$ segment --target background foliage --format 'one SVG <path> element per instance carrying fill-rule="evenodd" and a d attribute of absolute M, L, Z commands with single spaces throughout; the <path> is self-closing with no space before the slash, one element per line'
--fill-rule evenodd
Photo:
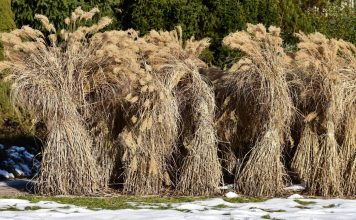
<path fill-rule="evenodd" d="M 0 72 L 0 136 L 0 144 L 10 144 L 33 143 L 33 137 L 29 142 L 27 137 L 32 136 L 31 131 L 29 120 L 22 116 L 17 112 L 15 111 L 10 102 L 9 95 L 10 91 L 10 87 L 9 83 L 2 81 L 5 74 Z M 11 0 L 0 0 L 0 32 L 6 32 L 10 31 L 15 28 L 14 15 L 11 10 Z M 3 52 L 2 47 L 0 42 L 0 60 L 3 59 Z"/>
<path fill-rule="evenodd" d="M 15 28 L 14 16 L 11 10 L 11 0 L 0 0 L 0 6 L 1 4 L 0 11 L 0 33 L 9 31 L 14 28 Z M 4 58 L 3 57 L 3 49 L 0 41 L 0 59 Z"/>
<path fill-rule="evenodd" d="M 43 14 L 47 16 L 51 22 L 55 23 L 56 27 L 59 27 L 59 30 L 63 28 L 63 20 L 70 15 L 72 11 L 79 6 L 81 6 L 83 10 L 89 10 L 96 6 L 101 10 L 101 15 L 105 16 L 109 16 L 114 19 L 114 21 L 110 28 L 118 28 L 120 27 L 116 19 L 119 17 L 120 5 L 120 0 L 12 0 L 12 9 L 15 15 L 15 19 L 17 27 L 20 27 L 24 25 L 28 25 L 42 30 L 42 27 L 38 21 L 34 19 L 34 14 Z M 97 20 L 94 18 L 92 22 L 96 24 Z"/>
<path fill-rule="evenodd" d="M 283 31 L 282 35 L 286 45 L 293 45 L 296 41 L 294 33 L 299 31 L 310 32 L 319 31 L 330 37 L 341 38 L 356 43 L 356 23 L 355 8 L 345 8 L 341 7 L 342 0 L 106 0 L 82 0 L 78 1 L 72 0 L 12 0 L 12 7 L 15 14 L 16 25 L 20 27 L 27 24 L 39 28 L 40 24 L 33 18 L 36 13 L 44 14 L 58 26 L 62 28 L 62 22 L 76 7 L 80 6 L 84 9 L 89 9 L 97 5 L 101 11 L 101 15 L 106 15 L 114 18 L 114 22 L 108 29 L 124 29 L 133 28 L 144 34 L 153 29 L 171 30 L 177 25 L 182 25 L 184 32 L 184 37 L 187 38 L 193 35 L 197 38 L 210 37 L 212 43 L 209 49 L 203 53 L 203 59 L 208 63 L 222 67 L 229 65 L 238 54 L 228 50 L 221 45 L 221 39 L 229 33 L 245 28 L 246 23 L 262 23 L 267 26 L 274 25 L 281 27 Z"/>

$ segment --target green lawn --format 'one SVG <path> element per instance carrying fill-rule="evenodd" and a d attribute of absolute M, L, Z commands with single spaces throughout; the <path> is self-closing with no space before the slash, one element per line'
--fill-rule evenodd
<path fill-rule="evenodd" d="M 41 201 L 52 201 L 64 204 L 69 204 L 79 206 L 86 207 L 90 209 L 109 209 L 113 210 L 120 209 L 139 209 L 138 205 L 153 205 L 159 209 L 165 209 L 170 208 L 172 203 L 180 203 L 196 201 L 209 199 L 209 197 L 175 197 L 161 196 L 163 197 L 155 196 L 124 196 L 102 197 L 84 197 L 50 196 L 41 196 L 28 195 L 24 196 L 4 196 L 0 197 L 1 198 L 23 199 L 35 203 Z M 259 202 L 265 201 L 265 199 L 248 197 L 241 197 L 237 198 L 231 199 L 224 198 L 224 200 L 229 202 L 236 203 Z"/>

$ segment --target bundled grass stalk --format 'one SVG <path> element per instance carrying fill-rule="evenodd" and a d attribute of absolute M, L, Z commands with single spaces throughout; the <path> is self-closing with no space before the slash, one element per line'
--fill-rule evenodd
<path fill-rule="evenodd" d="M 108 190 L 109 185 L 113 184 L 113 182 L 118 175 L 119 170 L 117 166 L 119 165 L 119 161 L 120 145 L 114 142 L 112 136 L 111 129 L 114 127 L 109 127 L 110 123 L 103 120 L 102 121 L 95 117 L 95 121 L 99 121 L 99 124 L 89 126 L 89 129 L 92 136 L 95 137 L 93 141 L 92 154 L 95 158 L 97 163 L 97 168 L 100 176 L 103 183 L 103 190 Z"/>
<path fill-rule="evenodd" d="M 340 40 L 339 43 L 339 53 L 343 60 L 341 72 L 348 76 L 348 81 L 345 82 L 345 87 L 347 88 L 345 92 L 346 108 L 345 119 L 343 120 L 345 124 L 342 134 L 343 134 L 343 140 L 341 148 L 342 166 L 342 172 L 344 176 L 344 180 L 343 187 L 345 195 L 352 196 L 356 195 L 356 122 L 356 65 L 356 46 L 350 43 Z"/>
<path fill-rule="evenodd" d="M 216 135 L 214 127 L 214 118 L 215 102 L 213 94 L 210 87 L 202 80 L 200 75 L 195 69 L 190 71 L 191 79 L 190 77 L 191 82 L 187 84 L 186 88 L 191 97 L 188 101 L 191 109 L 191 118 L 184 123 L 186 128 L 188 127 L 190 131 L 185 133 L 187 137 L 184 137 L 185 142 L 185 147 L 188 152 L 184 159 L 177 188 L 178 191 L 184 194 L 191 195 L 209 195 L 219 192 L 218 187 L 221 177 L 221 170 L 218 158 L 216 146 Z M 189 122 L 190 126 L 187 126 Z"/>
<path fill-rule="evenodd" d="M 345 195 L 352 196 L 356 194 L 356 122 L 355 124 L 356 119 L 356 115 L 355 108 L 354 110 L 349 112 L 347 115 L 346 123 L 345 128 L 345 135 L 342 146 L 341 145 L 342 151 L 342 159 L 344 164 L 343 167 L 343 174 L 345 178 L 344 182 L 343 187 L 345 194 Z"/>
<path fill-rule="evenodd" d="M 103 59 L 98 55 L 97 50 L 104 46 L 103 42 L 95 43 L 96 33 L 110 23 L 110 19 L 102 18 L 99 23 L 92 26 L 75 27 L 82 17 L 77 14 L 85 15 L 95 13 L 77 10 L 73 14 L 73 18 L 68 22 L 68 30 L 62 30 L 60 36 L 55 33 L 55 29 L 45 16 L 40 15 L 36 16 L 43 24 L 49 33 L 48 36 L 27 26 L 2 35 L 2 39 L 6 53 L 6 60 L 0 66 L 10 69 L 11 73 L 8 78 L 12 81 L 12 100 L 14 104 L 25 109 L 38 121 L 44 121 L 48 130 L 48 135 L 43 152 L 42 166 L 37 177 L 36 191 L 42 194 L 90 194 L 96 192 L 107 184 L 101 177 L 97 168 L 97 162 L 92 153 L 94 139 L 86 121 L 90 116 L 90 104 L 98 102 L 98 100 L 91 100 L 91 94 L 95 92 L 100 80 L 104 78 L 104 69 L 112 69 L 113 59 Z M 51 45 L 46 45 L 46 37 L 49 41 Z M 108 85 L 101 91 L 112 86 Z M 57 40 L 58 36 L 62 40 Z"/>
<path fill-rule="evenodd" d="M 138 33 L 132 30 L 125 31 L 110 31 L 95 34 L 91 39 L 90 44 L 97 49 L 95 53 L 99 60 L 107 61 L 108 65 L 101 68 L 100 77 L 89 78 L 92 83 L 90 98 L 90 102 L 95 104 L 90 107 L 90 112 L 87 119 L 90 123 L 91 134 L 95 136 L 93 152 L 97 159 L 99 170 L 106 187 L 110 184 L 118 184 L 122 179 L 122 173 L 124 168 L 122 166 L 123 144 L 118 136 L 123 130 L 125 126 L 129 126 L 131 115 L 123 115 L 125 111 L 130 112 L 131 110 L 124 104 L 130 101 L 124 98 L 134 91 L 139 90 L 138 75 L 142 71 L 137 61 L 137 57 L 138 49 L 135 42 Z"/>
<path fill-rule="evenodd" d="M 229 175 L 234 175 L 237 169 L 241 168 L 241 162 L 245 153 L 239 143 L 242 140 L 238 134 L 243 133 L 248 133 L 240 127 L 241 121 L 238 114 L 237 106 L 240 105 L 235 101 L 239 99 L 234 92 L 233 83 L 234 79 L 234 75 L 218 69 L 212 68 L 202 68 L 200 70 L 201 74 L 208 78 L 213 83 L 216 97 L 216 105 L 220 107 L 217 110 L 215 124 L 219 141 L 220 158 L 224 171 Z"/>
<path fill-rule="evenodd" d="M 165 187 L 170 186 L 171 182 L 168 171 L 169 169 L 167 162 L 171 156 L 174 150 L 175 144 L 178 134 L 177 122 L 179 117 L 178 106 L 175 99 L 167 88 L 154 76 L 151 81 L 147 81 L 148 85 L 153 87 L 155 91 L 141 93 L 137 101 L 133 103 L 136 114 L 132 115 L 131 121 L 120 135 L 124 147 L 123 160 L 125 169 L 124 174 L 124 192 L 138 194 L 157 194 L 163 191 Z"/>
<path fill-rule="evenodd" d="M 142 66 L 139 48 L 137 43 L 138 35 L 136 31 L 130 29 L 126 31 L 109 31 L 102 33 L 97 33 L 91 38 L 90 45 L 96 49 L 95 54 L 99 60 L 105 61 L 107 65 L 103 66 L 97 76 L 89 79 L 92 84 L 90 96 L 90 102 L 95 104 L 91 106 L 88 120 L 92 122 L 90 127 L 93 134 L 96 137 L 93 152 L 96 156 L 103 181 L 107 184 L 111 183 L 116 184 L 123 180 L 124 184 L 124 192 L 130 193 L 147 194 L 157 193 L 157 185 L 162 186 L 155 180 L 149 180 L 148 168 L 142 168 L 142 175 L 136 172 L 135 164 L 138 158 L 132 155 L 145 153 L 146 146 L 153 146 L 154 141 L 159 146 L 170 146 L 172 142 L 166 141 L 171 139 L 169 128 L 167 131 L 167 139 L 158 139 L 159 135 L 161 131 L 154 132 L 150 131 L 153 123 L 157 119 L 158 111 L 165 111 L 165 105 L 151 112 L 154 101 L 158 99 L 158 91 L 159 85 L 156 85 L 152 74 L 146 71 Z M 152 161 L 150 155 L 146 157 L 141 157 L 143 161 Z M 157 100 L 157 106 L 163 104 Z M 155 161 L 150 163 L 154 166 Z M 166 111 L 168 115 L 171 111 Z M 163 128 L 159 127 L 158 130 Z"/>
<path fill-rule="evenodd" d="M 168 173 L 167 161 L 173 151 L 177 137 L 177 122 L 179 117 L 178 108 L 176 101 L 167 84 L 159 78 L 157 74 L 147 62 L 144 56 L 145 50 L 151 51 L 152 48 L 148 48 L 144 40 L 138 37 L 138 33 L 133 30 L 126 31 L 113 31 L 97 34 L 95 38 L 95 42 L 107 42 L 106 45 L 96 52 L 104 59 L 112 57 L 113 63 L 112 74 L 105 75 L 105 78 L 101 81 L 95 83 L 99 85 L 95 95 L 100 97 L 93 100 L 101 100 L 102 104 L 100 108 L 106 114 L 111 116 L 108 121 L 112 120 L 113 125 L 108 125 L 114 143 L 123 147 L 117 151 L 121 161 L 123 172 L 123 190 L 125 193 L 142 194 L 156 194 L 161 192 L 166 186 L 171 184 Z M 119 172 L 119 170 L 113 170 L 113 172 Z M 114 174 L 114 176 L 120 176 L 120 174 Z M 109 106 L 105 108 L 105 104 Z M 113 120 L 115 118 L 121 120 Z"/>
<path fill-rule="evenodd" d="M 183 47 L 182 34 L 182 29 L 178 26 L 176 30 L 169 32 L 161 32 L 151 31 L 148 35 L 144 37 L 145 43 L 142 47 L 148 64 L 156 74 L 158 78 L 166 87 L 174 99 L 179 108 L 180 114 L 185 115 L 182 117 L 182 130 L 180 139 L 184 140 L 183 145 L 187 153 L 183 155 L 183 164 L 178 173 L 177 188 L 178 192 L 188 195 L 208 195 L 218 192 L 218 185 L 221 179 L 221 170 L 217 155 L 216 140 L 213 121 L 214 117 L 214 95 L 207 83 L 202 79 L 199 73 L 198 68 L 205 65 L 198 57 L 202 50 L 209 45 L 207 38 L 197 42 L 192 38 L 186 42 L 185 47 Z M 177 175 L 175 170 L 172 175 Z M 171 148 L 176 151 L 179 149 Z"/>
<path fill-rule="evenodd" d="M 319 150 L 313 166 L 314 170 L 310 187 L 310 191 L 314 194 L 319 194 L 323 196 L 336 196 L 342 194 L 341 183 L 342 178 L 341 173 L 341 169 L 340 158 L 338 152 L 338 150 L 340 147 L 336 140 L 335 135 L 334 127 L 333 123 L 329 121 L 327 126 L 328 128 L 328 133 L 322 136 Z"/>
<path fill-rule="evenodd" d="M 248 159 L 241 171 L 237 174 L 235 183 L 237 188 L 247 195 L 260 196 L 274 196 L 280 193 L 284 186 L 285 169 L 282 160 L 282 153 L 285 137 L 289 132 L 290 123 L 292 116 L 293 103 L 289 90 L 286 71 L 289 61 L 282 48 L 282 40 L 280 37 L 280 29 L 271 26 L 268 33 L 263 25 L 254 25 L 248 24 L 247 32 L 244 31 L 231 34 L 224 39 L 224 44 L 234 49 L 240 49 L 247 55 L 234 65 L 230 70 L 230 82 L 225 82 L 227 89 L 233 89 L 235 99 L 232 103 L 238 105 L 236 108 L 238 113 L 247 115 L 248 121 L 244 124 L 250 124 L 256 127 L 248 129 L 254 144 L 250 151 Z"/>
<path fill-rule="evenodd" d="M 278 141 L 281 139 L 278 133 L 274 129 L 271 125 L 271 129 L 265 133 L 257 143 L 252 150 L 248 160 L 240 176 L 237 180 L 238 187 L 245 193 L 249 195 L 254 195 L 263 196 L 261 195 L 270 196 L 275 195 L 281 192 L 281 190 L 284 186 L 283 180 L 285 176 L 284 167 L 281 161 L 282 155 L 282 143 Z"/>
<path fill-rule="evenodd" d="M 316 159 L 319 148 L 319 139 L 318 134 L 314 131 L 313 126 L 313 121 L 317 115 L 314 111 L 305 117 L 304 122 L 304 126 L 299 143 L 296 147 L 296 151 L 292 161 L 291 168 L 292 166 L 293 171 L 297 172 L 302 181 L 309 187 L 309 186 L 313 180 L 313 176 L 314 166 L 315 162 L 313 161 Z"/>
<path fill-rule="evenodd" d="M 348 50 L 345 42 L 332 39 L 327 39 L 324 35 L 317 33 L 307 35 L 300 33 L 296 35 L 300 38 L 299 50 L 296 54 L 295 60 L 303 81 L 307 86 L 304 92 L 303 101 L 309 106 L 313 106 L 315 111 L 320 117 L 320 123 L 317 127 L 317 133 L 321 134 L 320 143 L 316 157 L 313 163 L 313 170 L 312 179 L 309 184 L 311 193 L 316 193 L 325 196 L 340 196 L 343 192 L 341 183 L 343 170 L 345 166 L 342 160 L 342 150 L 338 141 L 345 138 L 344 135 L 348 132 L 342 132 L 344 126 L 342 122 L 348 107 L 353 104 L 355 99 L 354 76 L 354 64 L 349 61 L 355 58 L 353 53 Z"/>
<path fill-rule="evenodd" d="M 354 153 L 354 155 L 350 158 L 348 163 L 347 166 L 347 170 L 344 175 L 345 175 L 344 191 L 345 195 L 351 196 L 355 196 L 356 192 L 356 153 Z"/>
<path fill-rule="evenodd" d="M 102 188 L 100 179 L 101 177 L 97 169 L 95 157 L 94 159 L 91 149 L 92 145 L 92 139 L 84 125 L 82 124 L 73 123 L 73 118 L 66 118 L 66 120 L 62 120 L 48 126 L 49 132 L 47 139 L 46 148 L 43 153 L 40 173 L 36 179 L 35 192 L 40 194 L 63 195 L 86 195 L 96 193 Z M 80 119 L 76 119 L 75 120 L 80 121 Z"/>

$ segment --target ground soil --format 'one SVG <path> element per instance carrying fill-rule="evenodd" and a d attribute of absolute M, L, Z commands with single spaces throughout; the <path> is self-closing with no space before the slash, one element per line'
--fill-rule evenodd
<path fill-rule="evenodd" d="M 30 194 L 31 185 L 32 185 L 30 180 L 24 179 L 18 179 L 14 180 L 8 180 L 0 181 L 0 196 L 17 196 Z"/>

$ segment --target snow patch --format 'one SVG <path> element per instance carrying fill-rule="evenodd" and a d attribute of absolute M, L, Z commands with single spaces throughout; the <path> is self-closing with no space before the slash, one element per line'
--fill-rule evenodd
<path fill-rule="evenodd" d="M 227 185 L 219 186 L 218 189 L 226 190 L 231 189 L 235 188 L 234 187 L 234 185 L 233 184 L 229 184 Z"/>
<path fill-rule="evenodd" d="M 224 195 L 228 198 L 236 198 L 240 196 L 234 192 L 230 192 L 232 191 L 229 192 Z"/>
<path fill-rule="evenodd" d="M 17 220 L 28 219 L 65 220 L 72 219 L 76 220 L 85 219 L 99 219 L 104 220 L 121 219 L 136 220 L 157 219 L 161 220 L 168 219 L 172 220 L 185 219 L 217 220 L 246 219 L 261 219 L 261 217 L 269 215 L 270 219 L 304 219 L 323 220 L 346 219 L 348 220 L 355 219 L 356 213 L 356 200 L 336 199 L 304 199 L 302 200 L 314 202 L 305 206 L 308 208 L 302 208 L 295 202 L 294 198 L 274 198 L 263 202 L 251 203 L 233 203 L 227 202 L 220 198 L 176 204 L 170 204 L 169 209 L 160 210 L 147 208 L 141 209 L 101 210 L 90 210 L 86 208 L 71 205 L 61 204 L 54 202 L 43 201 L 36 203 L 32 203 L 26 200 L 14 199 L 0 199 L 0 220 L 11 219 Z M 24 211 L 5 211 L 9 208 L 15 208 Z M 37 210 L 25 210 L 29 207 L 34 207 L 41 208 Z"/>
<path fill-rule="evenodd" d="M 305 186 L 302 184 L 296 184 L 289 186 L 283 189 L 290 191 L 301 191 L 305 190 Z"/>
<path fill-rule="evenodd" d="M 294 194 L 290 196 L 289 195 L 288 199 L 299 199 L 304 198 L 304 197 L 298 194 Z"/>
<path fill-rule="evenodd" d="M 199 205 L 190 203 L 186 203 L 188 204 L 183 204 L 176 207 L 176 209 L 181 210 L 204 210 L 204 206 Z"/>

